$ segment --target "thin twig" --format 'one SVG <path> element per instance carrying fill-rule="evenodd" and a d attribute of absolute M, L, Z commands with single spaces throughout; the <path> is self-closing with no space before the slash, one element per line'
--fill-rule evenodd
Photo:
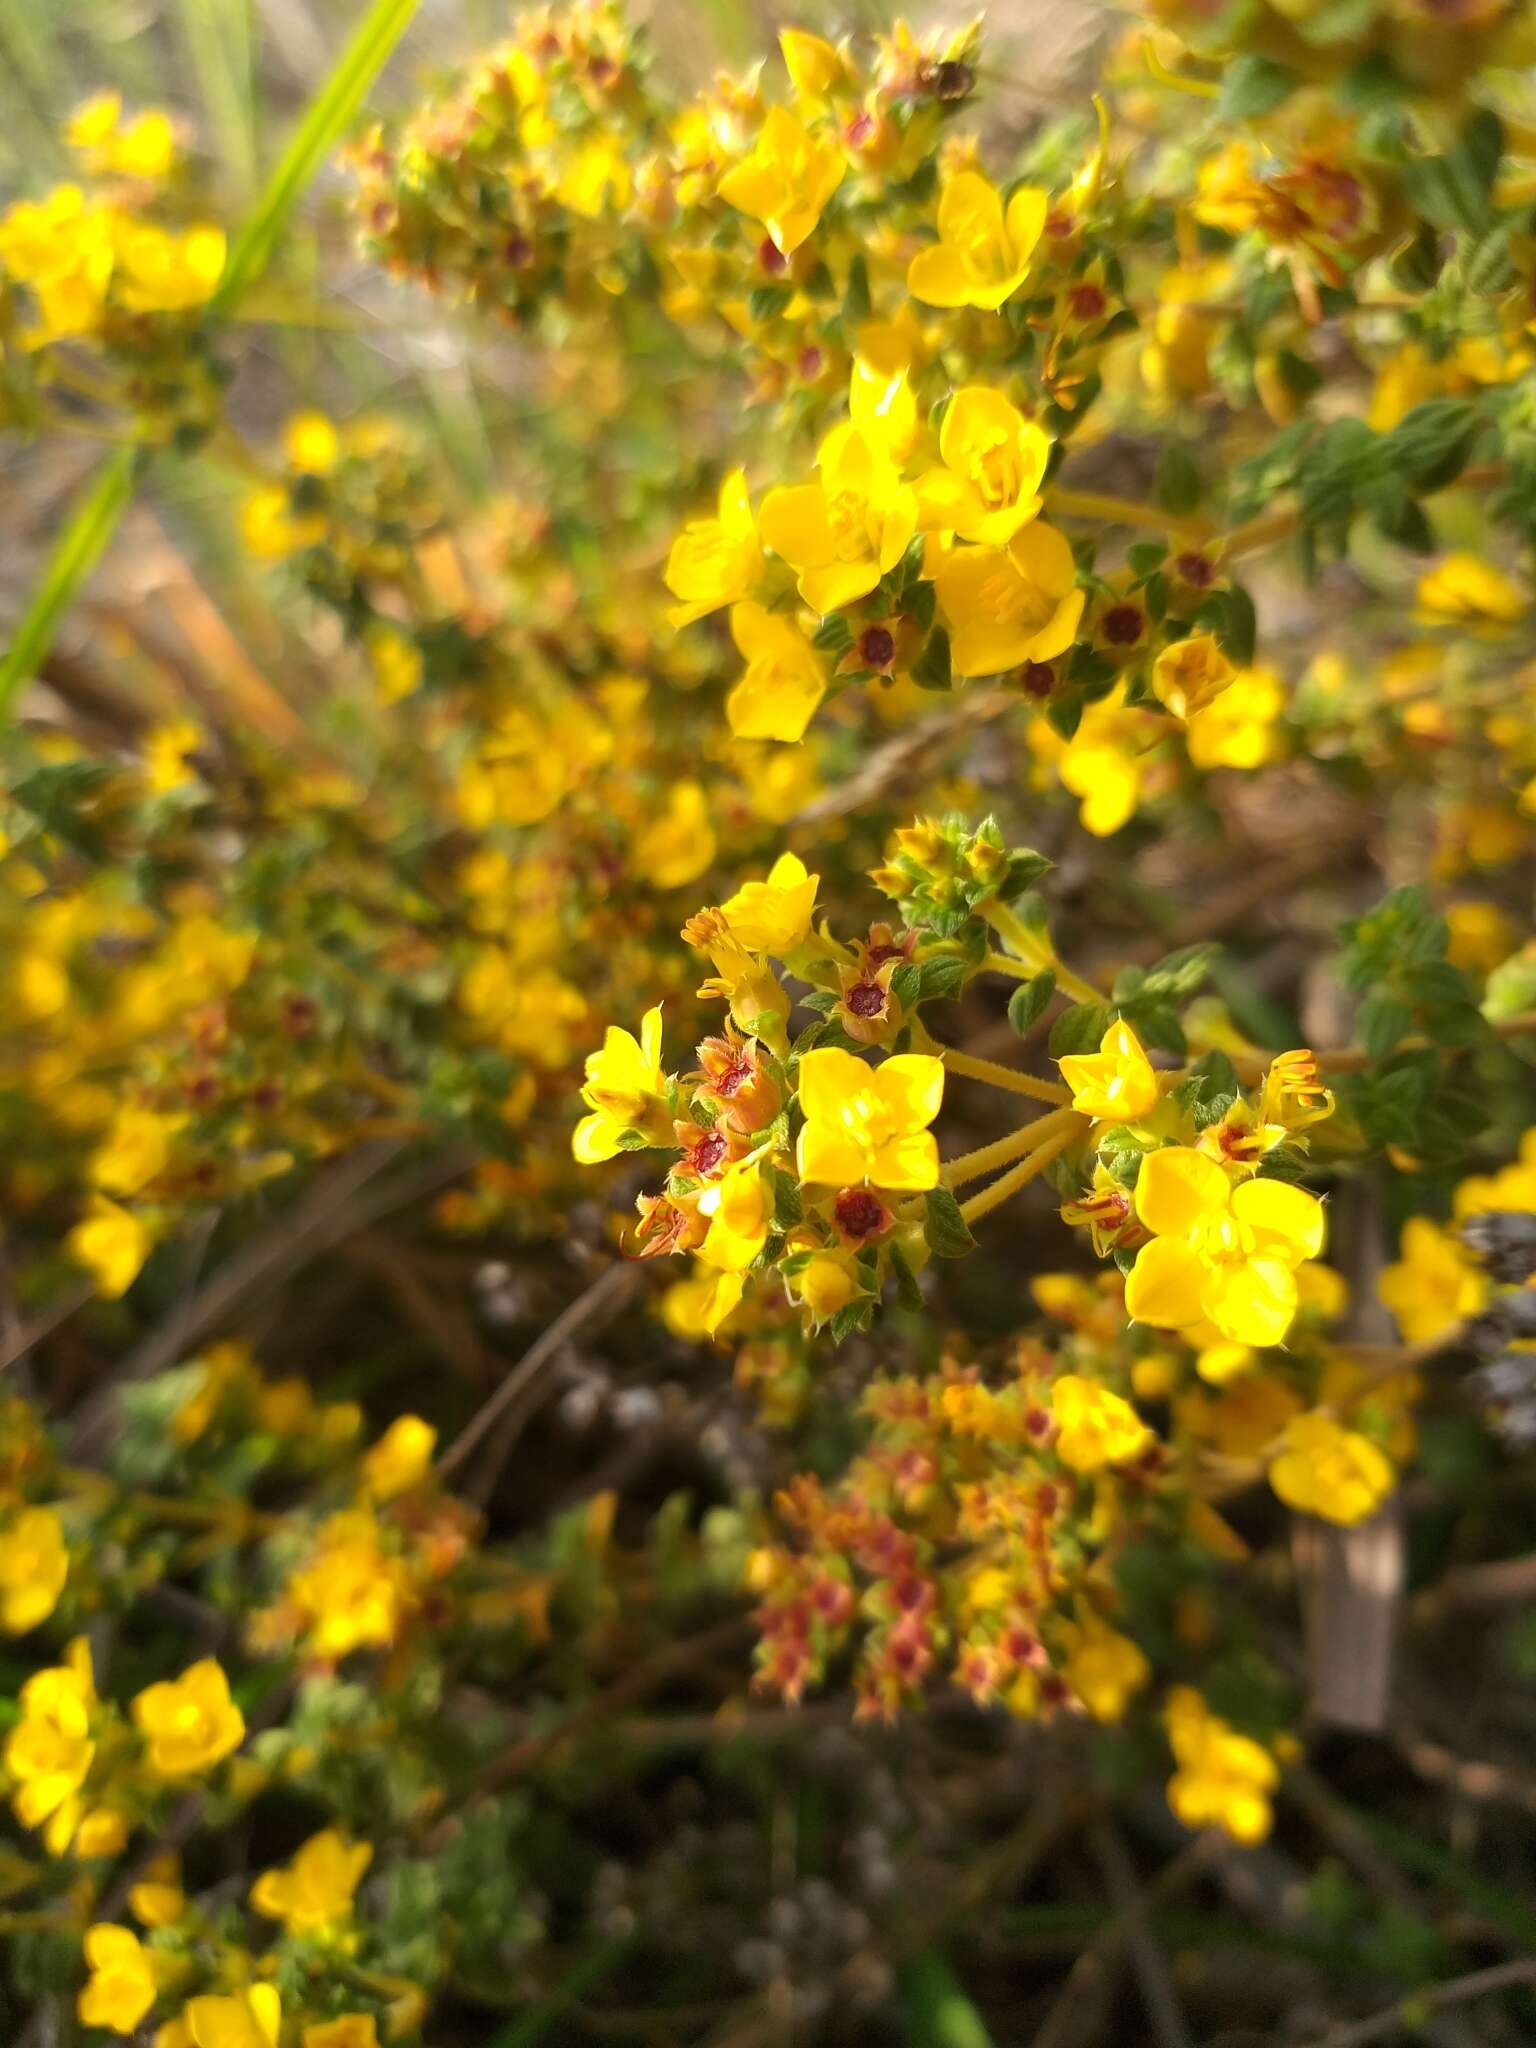
<path fill-rule="evenodd" d="M 1304 2048 L 1358 2048 L 1396 2033 L 1416 2030 L 1422 2013 L 1469 2002 L 1506 1989 L 1536 1983 L 1536 1959 L 1529 1958 L 1496 1965 L 1419 1991 L 1379 2013 L 1335 2030 L 1306 2044 Z"/>
<path fill-rule="evenodd" d="M 1147 1925 L 1147 1899 L 1116 1825 L 1106 1813 L 1092 1818 L 1086 1833 L 1115 1909 L 1124 1922 L 1126 1947 L 1152 2030 L 1161 2048 L 1195 2048 L 1194 2039 L 1175 1992 L 1163 1952 Z"/>

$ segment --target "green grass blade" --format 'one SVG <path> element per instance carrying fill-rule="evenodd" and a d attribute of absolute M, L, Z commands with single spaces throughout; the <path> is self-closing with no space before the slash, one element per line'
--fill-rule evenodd
<path fill-rule="evenodd" d="M 253 193 L 257 181 L 256 112 L 254 101 L 254 60 L 250 0 L 180 0 L 179 13 L 182 37 L 197 79 L 199 93 L 235 189 L 243 203 Z"/>
<path fill-rule="evenodd" d="M 97 472 L 75 502 L 0 664 L 0 714 L 9 708 L 19 689 L 35 674 L 52 643 L 58 624 L 90 573 L 132 499 L 144 453 L 135 447 L 118 449 Z"/>
<path fill-rule="evenodd" d="M 486 2048 L 535 2048 L 535 2044 L 545 2041 L 571 2007 L 608 1976 L 633 1946 L 633 1935 L 609 1937 L 588 1949 L 546 1997 L 500 2029 L 486 2044 Z"/>
<path fill-rule="evenodd" d="M 912 1958 L 899 1973 L 899 1995 L 911 2048 L 994 2048 L 992 2037 L 979 2011 L 966 1994 L 947 1963 L 931 1949 Z"/>
<path fill-rule="evenodd" d="M 232 246 L 226 270 L 210 307 L 215 315 L 228 311 L 264 268 L 296 202 L 356 114 L 365 95 L 413 17 L 420 0 L 374 0 L 276 166 L 252 216 Z"/>

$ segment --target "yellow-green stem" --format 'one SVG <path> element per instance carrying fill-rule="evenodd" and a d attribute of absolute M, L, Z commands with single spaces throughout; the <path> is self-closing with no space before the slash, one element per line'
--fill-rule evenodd
<path fill-rule="evenodd" d="M 943 1165 L 942 1177 L 946 1186 L 955 1187 L 1006 1164 L 1050 1136 L 1073 1113 L 1067 1107 L 1051 1111 L 991 1143 L 955 1157 Z"/>
<path fill-rule="evenodd" d="M 1099 492 L 1053 487 L 1048 492 L 1048 510 L 1057 517 L 1087 519 L 1149 529 L 1165 533 L 1174 538 L 1198 542 L 1210 537 L 1212 529 L 1208 521 L 1173 514 L 1160 507 Z"/>
<path fill-rule="evenodd" d="M 1036 1176 L 1089 1126 L 1089 1118 L 1074 1113 L 1069 1122 L 1051 1137 L 1034 1148 L 1014 1166 L 987 1187 L 961 1205 L 961 1213 L 967 1224 L 972 1224 L 1008 1199 L 1019 1189 Z"/>
<path fill-rule="evenodd" d="M 1020 966 L 1009 966 L 1005 955 L 988 955 L 988 964 L 998 961 L 996 971 L 1013 972 L 1025 979 L 1048 968 L 1054 972 L 1058 986 L 1077 1001 L 1097 1004 L 1105 1000 L 1102 994 L 1089 983 L 1064 965 L 1044 933 L 1030 928 L 1008 906 L 995 902 L 982 905 L 978 913 L 1019 958 Z"/>
<path fill-rule="evenodd" d="M 994 1061 L 946 1047 L 940 1050 L 946 1069 L 954 1074 L 1054 1105 L 1065 1105 L 1071 1101 L 1070 1091 L 1059 1084 L 1036 1078 Z"/>

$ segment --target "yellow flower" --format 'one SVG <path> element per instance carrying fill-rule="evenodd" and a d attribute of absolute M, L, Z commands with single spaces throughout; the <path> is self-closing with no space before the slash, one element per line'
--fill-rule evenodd
<path fill-rule="evenodd" d="M 1072 1109 L 1096 1119 L 1132 1122 L 1151 1113 L 1161 1099 L 1157 1077 L 1131 1025 L 1119 1019 L 1105 1029 L 1098 1054 L 1064 1055 L 1058 1062 L 1063 1079 L 1073 1091 Z"/>
<path fill-rule="evenodd" d="M 61 1523 L 49 1508 L 22 1509 L 0 1534 L 0 1628 L 9 1634 L 23 1634 L 51 1615 L 68 1578 L 69 1558 Z"/>
<path fill-rule="evenodd" d="M 1196 767 L 1208 770 L 1218 768 L 1255 769 L 1274 757 L 1277 745 L 1274 727 L 1285 706 L 1286 694 L 1281 680 L 1266 668 L 1239 669 L 1226 689 L 1208 706 L 1186 715 L 1186 742 L 1190 760 Z"/>
<path fill-rule="evenodd" d="M 389 1500 L 419 1484 L 430 1469 L 438 1432 L 418 1416 L 408 1414 L 397 1418 L 361 1460 L 360 1473 L 364 1491 L 374 1500 Z"/>
<path fill-rule="evenodd" d="M 156 1683 L 139 1694 L 132 1703 L 133 1720 L 148 1740 L 150 1766 L 165 1777 L 184 1777 L 206 1771 L 239 1747 L 245 1736 L 244 1716 L 231 1698 L 227 1677 L 216 1660 L 208 1657 L 193 1664 L 176 1680 Z"/>
<path fill-rule="evenodd" d="M 369 1843 L 350 1843 L 336 1830 L 326 1829 L 309 1838 L 296 1852 L 287 1868 L 263 1872 L 251 1887 L 250 1899 L 257 1911 L 282 1923 L 288 1934 L 305 1935 L 319 1932 L 350 1916 L 355 1891 L 373 1856 Z"/>
<path fill-rule="evenodd" d="M 1069 1650 L 1064 1673 L 1073 1690 L 1095 1719 L 1108 1725 L 1121 1722 L 1131 1699 L 1146 1685 L 1151 1675 L 1150 1662 L 1137 1644 L 1091 1614 L 1064 1630 Z"/>
<path fill-rule="evenodd" d="M 1244 1845 L 1263 1841 L 1274 1819 L 1270 1796 L 1279 1782 L 1279 1770 L 1270 1752 L 1211 1712 L 1199 1693 L 1188 1687 L 1175 1687 L 1169 1695 L 1164 1719 L 1177 1767 L 1168 1787 L 1169 1805 L 1184 1826 L 1196 1830 L 1215 1825 Z"/>
<path fill-rule="evenodd" d="M 796 570 L 800 595 L 813 610 L 824 615 L 867 595 L 900 560 L 917 529 L 918 507 L 914 489 L 902 481 L 885 436 L 850 421 L 830 431 L 818 450 L 819 482 L 779 487 L 767 493 L 760 514 L 761 539 Z"/>
<path fill-rule="evenodd" d="M 259 559 L 276 559 L 323 541 L 327 531 L 327 521 L 323 512 L 296 513 L 286 487 L 272 484 L 255 491 L 246 499 L 241 516 L 241 535 L 247 550 Z"/>
<path fill-rule="evenodd" d="M 1042 188 L 1020 187 L 1004 205 L 999 191 L 979 172 L 964 169 L 948 179 L 937 211 L 938 243 L 912 257 L 907 276 L 908 292 L 922 303 L 945 308 L 968 306 L 995 311 L 1016 291 L 1025 278 L 1047 217 L 1048 195 Z"/>
<path fill-rule="evenodd" d="M 1470 551 L 1455 551 L 1419 581 L 1416 598 L 1419 614 L 1429 622 L 1474 627 L 1501 627 L 1517 623 L 1527 612 L 1527 599 L 1502 572 Z"/>
<path fill-rule="evenodd" d="M 421 650 L 415 641 L 393 627 L 376 625 L 369 629 L 365 641 L 379 699 L 384 703 L 398 702 L 415 693 L 423 680 L 424 662 Z"/>
<path fill-rule="evenodd" d="M 798 1093 L 806 1121 L 798 1139 L 797 1164 L 802 1181 L 841 1187 L 865 1182 L 890 1191 L 922 1192 L 939 1185 L 938 1143 L 928 1128 L 940 1110 L 944 1086 L 943 1061 L 929 1055 L 902 1054 L 873 1067 L 842 1048 L 816 1048 L 805 1054 L 799 1066 Z"/>
<path fill-rule="evenodd" d="M 794 114 L 781 107 L 770 108 L 750 154 L 719 179 L 718 192 L 731 206 L 761 222 L 782 254 L 791 255 L 814 230 L 846 171 L 845 157 L 836 145 L 817 140 Z"/>
<path fill-rule="evenodd" d="M 117 249 L 117 290 L 125 307 L 133 313 L 186 311 L 202 305 L 214 294 L 224 270 L 227 250 L 225 233 L 214 225 L 199 225 L 179 235 L 146 223 L 133 223 L 122 232 Z"/>
<path fill-rule="evenodd" d="M 1296 1417 L 1287 1424 L 1284 1451 L 1271 1465 L 1269 1476 L 1275 1493 L 1290 1507 L 1349 1527 L 1371 1516 L 1394 1488 L 1396 1475 L 1390 1459 L 1373 1441 L 1320 1412 Z"/>
<path fill-rule="evenodd" d="M 29 286 L 36 297 L 43 325 L 37 341 L 86 334 L 101 324 L 115 264 L 114 217 L 108 209 L 88 204 L 79 185 L 56 187 L 42 202 L 17 202 L 0 219 L 0 264 L 13 278 Z"/>
<path fill-rule="evenodd" d="M 340 457 L 341 441 L 336 427 L 324 414 L 317 411 L 305 411 L 291 416 L 285 425 L 282 442 L 285 459 L 290 468 L 310 476 L 326 476 L 333 472 Z"/>
<path fill-rule="evenodd" d="M 1027 421 L 1001 392 L 974 384 L 958 390 L 949 401 L 940 430 L 940 453 L 945 467 L 922 476 L 916 485 L 924 528 L 953 531 L 963 539 L 1000 547 L 1040 511 L 1039 492 L 1051 450 L 1051 439 L 1039 426 Z"/>
<path fill-rule="evenodd" d="M 774 1213 L 773 1192 L 756 1159 L 739 1161 L 701 1195 L 698 1206 L 700 1214 L 711 1218 L 709 1231 L 697 1254 L 701 1261 L 726 1272 L 743 1273 L 763 1250 Z"/>
<path fill-rule="evenodd" d="M 173 1925 L 183 1916 L 187 1904 L 186 1897 L 178 1883 L 146 1881 L 131 1886 L 128 1895 L 129 1909 L 143 1926 L 150 1929 Z"/>
<path fill-rule="evenodd" d="M 762 555 L 743 470 L 737 468 L 726 477 L 720 488 L 716 518 L 690 521 L 672 544 L 664 572 L 666 586 L 681 602 L 668 610 L 667 617 L 674 628 L 680 628 L 713 611 L 747 597 L 755 586 L 762 568 Z"/>
<path fill-rule="evenodd" d="M 1131 1405 L 1122 1397 L 1084 1377 L 1069 1373 L 1055 1378 L 1050 1388 L 1052 1412 L 1058 1431 L 1056 1450 L 1063 1462 L 1075 1471 L 1089 1473 L 1136 1458 L 1152 1443 L 1152 1434 Z"/>
<path fill-rule="evenodd" d="M 187 1121 L 184 1116 L 166 1116 L 141 1106 L 127 1105 L 118 1111 L 102 1145 L 90 1159 L 88 1172 L 92 1183 L 114 1195 L 136 1194 L 164 1171 L 170 1155 L 170 1142 Z"/>
<path fill-rule="evenodd" d="M 1400 1259 L 1380 1272 L 1377 1283 L 1378 1298 L 1393 1315 L 1406 1342 L 1417 1345 L 1437 1339 L 1484 1306 L 1488 1284 L 1485 1274 L 1467 1256 L 1458 1237 L 1426 1217 L 1412 1217 L 1406 1222 L 1401 1236 Z"/>
<path fill-rule="evenodd" d="M 817 1326 L 835 1315 L 862 1291 L 850 1259 L 831 1253 L 815 1253 L 801 1270 L 791 1286 Z"/>
<path fill-rule="evenodd" d="M 70 1256 L 90 1273 L 100 1294 L 107 1298 L 116 1298 L 126 1291 L 141 1269 L 153 1245 L 150 1232 L 138 1217 L 103 1196 L 94 1197 L 90 1214 L 70 1230 L 64 1241 Z"/>
<path fill-rule="evenodd" d="M 68 1644 L 63 1665 L 39 1670 L 23 1684 L 18 1698 L 22 1716 L 7 1738 L 4 1754 L 5 1769 L 15 1785 L 11 1803 L 18 1822 L 30 1829 L 43 1828 L 45 1845 L 51 1854 L 62 1855 L 69 1845 L 80 1817 L 79 1795 L 96 1754 L 90 1719 L 97 1704 L 88 1645 L 82 1636 Z"/>
<path fill-rule="evenodd" d="M 277 2048 L 281 2027 L 281 2001 L 279 1992 L 270 1984 L 256 1984 L 233 1996 L 206 1995 L 189 2000 L 183 2014 L 194 2048 Z"/>
<path fill-rule="evenodd" d="M 180 788 L 195 779 L 195 771 L 190 764 L 190 758 L 201 744 L 202 736 L 196 724 L 186 719 L 178 719 L 154 727 L 144 736 L 143 747 L 146 778 L 151 792 L 158 795 Z"/>
<path fill-rule="evenodd" d="M 1037 519 L 1024 526 L 1005 547 L 956 547 L 940 560 L 933 579 L 950 634 L 954 668 L 964 676 L 990 676 L 1031 661 L 1048 662 L 1072 645 L 1083 610 L 1084 593 L 1076 587 L 1076 569 L 1068 541 L 1058 530 Z"/>
<path fill-rule="evenodd" d="M 1447 906 L 1445 913 L 1448 935 L 1447 955 L 1453 965 L 1475 974 L 1486 975 L 1512 954 L 1520 943 L 1517 926 L 1497 905 L 1484 901 L 1466 900 Z"/>
<path fill-rule="evenodd" d="M 582 1098 L 591 1112 L 576 1125 L 572 1138 L 572 1154 L 581 1164 L 596 1163 L 617 1155 L 626 1131 L 639 1130 L 661 1144 L 671 1136 L 671 1114 L 665 1099 L 666 1078 L 661 1068 L 662 1014 L 659 1004 L 643 1016 L 640 1039 L 616 1026 L 608 1026 L 602 1047 L 587 1056 Z"/>
<path fill-rule="evenodd" d="M 1136 1213 L 1155 1238 L 1141 1249 L 1126 1283 L 1126 1308 L 1133 1318 L 1159 1328 L 1184 1329 L 1206 1320 L 1231 1342 L 1262 1347 L 1282 1342 L 1298 1307 L 1296 1267 L 1321 1251 L 1326 1234 L 1323 1204 L 1307 1191 L 1273 1179 L 1248 1179 L 1235 1186 L 1222 1167 L 1193 1148 L 1173 1146 L 1144 1157 L 1136 1189 Z"/>
<path fill-rule="evenodd" d="M 84 2025 L 104 2028 L 121 2035 L 132 2035 L 156 1999 L 157 1988 L 150 1957 L 130 1929 L 108 1923 L 98 1923 L 87 1930 L 84 1940 L 85 1958 L 92 1974 L 77 1998 L 77 2012 Z"/>
<path fill-rule="evenodd" d="M 639 834 L 633 851 L 636 870 L 658 889 L 677 888 L 697 878 L 714 860 L 717 842 L 709 814 L 709 804 L 702 787 L 696 781 L 686 780 L 673 784 L 666 811 Z"/>
<path fill-rule="evenodd" d="M 826 691 L 826 672 L 822 660 L 793 619 L 781 612 L 770 612 L 750 599 L 735 603 L 731 615 L 732 636 L 748 667 L 727 697 L 725 713 L 736 738 L 800 742 Z"/>
<path fill-rule="evenodd" d="M 838 49 L 821 37 L 803 30 L 790 28 L 780 31 L 779 43 L 784 62 L 797 97 L 812 101 L 822 100 L 845 78 L 846 68 Z"/>
<path fill-rule="evenodd" d="M 317 1548 L 309 1561 L 290 1576 L 283 1595 L 307 1624 L 309 1649 L 320 1656 L 337 1660 L 362 1647 L 387 1645 L 393 1641 L 410 1591 L 401 1560 L 384 1549 L 377 1522 L 367 1511 L 343 1511 L 330 1516 L 320 1529 Z"/>
<path fill-rule="evenodd" d="M 779 856 L 765 880 L 744 883 L 719 909 L 733 938 L 749 952 L 788 960 L 808 939 L 820 877 L 809 874 L 800 858 L 791 852 Z"/>
<path fill-rule="evenodd" d="M 379 2048 L 376 2022 L 373 2016 L 353 2014 L 305 2027 L 302 2034 L 302 2048 Z"/>
<path fill-rule="evenodd" d="M 1155 694 L 1168 710 L 1181 719 L 1204 710 L 1229 686 L 1237 672 L 1211 634 L 1198 634 L 1167 646 L 1157 657 L 1153 666 L 1152 683 Z"/>

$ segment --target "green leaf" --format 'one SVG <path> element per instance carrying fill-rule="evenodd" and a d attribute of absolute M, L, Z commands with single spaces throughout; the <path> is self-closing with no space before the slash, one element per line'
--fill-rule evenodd
<path fill-rule="evenodd" d="M 904 1011 L 908 1011 L 920 1000 L 922 988 L 922 969 L 916 962 L 905 961 L 895 968 L 891 976 L 890 991 L 895 1001 Z"/>
<path fill-rule="evenodd" d="M 953 1193 L 947 1188 L 940 1186 L 927 1192 L 924 1226 L 925 1239 L 935 1256 L 945 1258 L 961 1257 L 974 1248 L 974 1239 Z"/>
<path fill-rule="evenodd" d="M 419 0 L 374 0 L 285 149 L 254 212 L 232 245 L 225 273 L 209 306 L 215 316 L 229 311 L 250 283 L 263 272 L 297 201 L 356 114 L 368 90 L 415 14 Z"/>
<path fill-rule="evenodd" d="M 819 651 L 842 654 L 852 646 L 852 630 L 848 618 L 841 612 L 832 612 L 822 619 L 811 642 Z"/>
<path fill-rule="evenodd" d="M 1200 471 L 1193 457 L 1185 447 L 1170 440 L 1164 444 L 1156 469 L 1153 491 L 1157 504 L 1176 514 L 1188 513 L 1198 507 L 1202 489 Z"/>
<path fill-rule="evenodd" d="M 922 961 L 920 967 L 919 1001 L 954 1000 L 962 993 L 968 974 L 968 963 L 960 956 L 953 954 L 934 954 Z"/>
<path fill-rule="evenodd" d="M 750 317 L 754 323 L 765 322 L 777 316 L 789 302 L 791 294 L 786 286 L 769 284 L 755 287 L 749 295 L 748 308 Z"/>
<path fill-rule="evenodd" d="M 1266 57 L 1255 54 L 1244 54 L 1230 62 L 1227 67 L 1217 111 L 1218 119 L 1230 122 L 1243 122 L 1265 114 L 1282 104 L 1298 86 L 1299 80 L 1294 72 Z"/>
<path fill-rule="evenodd" d="M 945 1960 L 932 1949 L 916 1955 L 902 1967 L 899 1977 L 899 1994 L 909 2048 L 994 2048 L 993 2040 L 978 2009 L 967 1996 Z"/>
<path fill-rule="evenodd" d="M 950 643 L 947 631 L 941 627 L 934 627 L 912 671 L 913 682 L 919 687 L 931 691 L 949 691 L 953 685 Z"/>
<path fill-rule="evenodd" d="M 1038 1020 L 1054 995 L 1056 984 L 1055 970 L 1049 968 L 1015 988 L 1008 1005 L 1008 1019 L 1014 1029 L 1022 1035 L 1027 1033 Z"/>
<path fill-rule="evenodd" d="M 1096 1052 L 1112 1018 L 1111 1007 L 1102 1003 L 1077 1003 L 1062 1012 L 1053 1025 L 1049 1040 L 1049 1050 L 1052 1056 L 1058 1058 L 1065 1054 Z"/>
<path fill-rule="evenodd" d="M 35 676 L 52 644 L 60 622 L 91 573 L 131 501 L 145 457 L 142 450 L 124 447 L 108 458 L 76 500 L 19 621 L 0 667 L 0 716 L 8 710 L 19 690 Z"/>
<path fill-rule="evenodd" d="M 775 1168 L 774 1175 L 774 1223 L 779 1229 L 787 1231 L 801 1223 L 804 1218 L 803 1200 L 799 1183 L 793 1174 Z"/>
<path fill-rule="evenodd" d="M 889 1244 L 890 1271 L 895 1284 L 898 1304 L 903 1308 L 913 1312 L 922 1312 L 924 1305 L 924 1298 L 911 1267 L 898 1242 L 893 1236 Z"/>

